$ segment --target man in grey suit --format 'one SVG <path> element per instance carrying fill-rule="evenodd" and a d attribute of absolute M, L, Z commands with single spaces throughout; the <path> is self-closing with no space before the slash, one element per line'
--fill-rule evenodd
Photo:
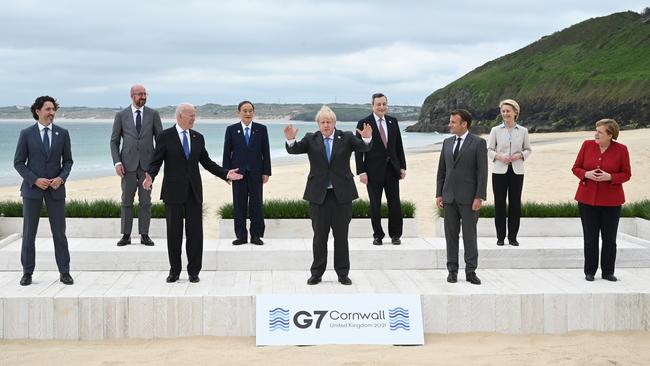
<path fill-rule="evenodd" d="M 463 237 L 466 280 L 471 283 L 477 285 L 482 284 L 475 272 L 478 263 L 477 234 L 476 227 L 482 202 L 486 197 L 487 175 L 487 146 L 485 140 L 468 132 L 473 118 L 467 110 L 459 109 L 451 112 L 450 121 L 448 127 L 453 136 L 444 140 L 440 156 L 437 174 L 436 203 L 438 208 L 444 208 L 444 223 L 447 253 L 447 265 L 448 273 L 447 282 L 453 283 L 457 282 L 459 242 L 459 234 L 462 226 Z"/>
<path fill-rule="evenodd" d="M 132 104 L 116 114 L 112 131 L 110 144 L 112 157 L 116 172 L 121 178 L 122 197 L 121 220 L 121 232 L 124 236 L 118 241 L 117 246 L 123 246 L 131 243 L 130 235 L 132 230 L 133 216 L 132 212 L 135 193 L 137 188 L 139 204 L 138 231 L 141 237 L 141 243 L 150 246 L 155 245 L 148 235 L 151 215 L 151 191 L 143 189 L 142 184 L 145 178 L 145 173 L 149 167 L 154 151 L 154 141 L 162 133 L 162 124 L 158 111 L 145 106 L 147 98 L 147 93 L 144 86 L 137 84 L 132 86 L 130 91 Z M 120 141 L 122 146 L 120 151 Z"/>
<path fill-rule="evenodd" d="M 69 175 L 73 164 L 70 139 L 67 129 L 52 125 L 58 105 L 55 99 L 49 96 L 42 96 L 37 98 L 31 107 L 32 117 L 39 122 L 22 130 L 17 145 L 14 160 L 14 167 L 22 177 L 21 194 L 23 201 L 23 226 L 21 256 L 23 274 L 19 285 L 26 286 L 32 284 L 32 276 L 35 266 L 35 241 L 43 200 L 46 205 L 54 243 L 55 257 L 60 276 L 60 281 L 67 285 L 73 285 L 73 280 L 69 273 L 69 263 L 70 259 L 65 231 L 65 200 L 66 194 L 64 184 Z"/>

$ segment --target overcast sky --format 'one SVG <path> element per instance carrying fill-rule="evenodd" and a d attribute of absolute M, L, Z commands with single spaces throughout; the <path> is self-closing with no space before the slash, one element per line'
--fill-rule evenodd
<path fill-rule="evenodd" d="M 150 94 L 148 106 L 174 105 L 184 101 L 200 105 L 206 103 L 235 104 L 244 99 L 260 102 L 289 103 L 326 103 L 335 102 L 366 103 L 373 92 L 385 92 L 392 104 L 420 105 L 427 95 L 490 60 L 515 51 L 544 36 L 590 18 L 628 10 L 642 12 L 648 1 L 565 0 L 525 1 L 503 0 L 410 1 L 406 0 L 342 1 L 154 1 L 23 0 L 2 2 L 0 14 L 0 105 L 30 105 L 36 96 L 50 93 L 64 106 L 126 106 L 129 102 L 129 87 L 134 83 L 144 83 Z"/>

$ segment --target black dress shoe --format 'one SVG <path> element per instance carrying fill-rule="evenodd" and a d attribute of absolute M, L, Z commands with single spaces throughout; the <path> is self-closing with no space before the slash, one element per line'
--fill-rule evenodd
<path fill-rule="evenodd" d="M 382 245 L 382 239 L 380 238 L 375 238 L 373 241 L 373 245 Z"/>
<path fill-rule="evenodd" d="M 519 244 L 517 240 L 509 240 L 509 244 L 512 246 L 519 246 Z"/>
<path fill-rule="evenodd" d="M 618 281 L 617 277 L 615 275 L 611 274 L 609 275 L 603 275 L 602 278 L 608 281 L 614 282 Z"/>
<path fill-rule="evenodd" d="M 391 241 L 393 245 L 400 245 L 401 243 L 401 241 L 399 237 L 395 237 L 391 238 Z"/>
<path fill-rule="evenodd" d="M 351 285 L 352 283 L 351 279 L 347 276 L 340 276 L 339 275 L 338 280 L 342 285 Z"/>
<path fill-rule="evenodd" d="M 251 237 L 251 243 L 255 245 L 264 245 L 264 243 L 260 237 Z"/>
<path fill-rule="evenodd" d="M 232 242 L 233 245 L 240 245 L 248 243 L 246 239 L 237 239 Z"/>
<path fill-rule="evenodd" d="M 504 244 L 504 240 L 500 240 L 498 239 L 496 243 L 497 246 L 504 246 L 505 242 Z"/>
<path fill-rule="evenodd" d="M 71 285 L 74 283 L 73 279 L 70 275 L 69 273 L 61 273 L 60 276 L 60 282 L 61 282 L 66 285 Z"/>
<path fill-rule="evenodd" d="M 472 283 L 470 284 L 479 285 L 481 284 L 481 281 L 474 272 L 471 272 L 466 274 L 466 281 Z"/>
<path fill-rule="evenodd" d="M 131 242 L 130 235 L 125 234 L 117 243 L 117 246 L 124 246 L 130 244 L 131 244 Z"/>
<path fill-rule="evenodd" d="M 20 285 L 23 286 L 27 286 L 31 284 L 32 284 L 32 274 L 23 274 L 23 275 L 20 281 Z"/>
<path fill-rule="evenodd" d="M 189 282 L 193 283 L 197 283 L 200 282 L 200 279 L 198 275 L 189 275 Z"/>
<path fill-rule="evenodd" d="M 447 282 L 452 283 L 456 283 L 457 281 L 457 273 L 455 272 L 449 272 L 449 273 L 447 277 Z"/>
<path fill-rule="evenodd" d="M 312 275 L 307 281 L 307 284 L 310 285 L 315 285 L 321 282 L 321 276 Z"/>
<path fill-rule="evenodd" d="M 172 274 L 170 273 L 166 279 L 166 282 L 169 283 L 173 283 L 179 280 L 179 275 L 177 274 Z"/>
<path fill-rule="evenodd" d="M 586 274 L 588 275 L 585 275 L 585 280 L 590 282 L 594 281 L 594 275 L 590 274 Z"/>
<path fill-rule="evenodd" d="M 140 243 L 145 245 L 148 246 L 154 246 L 154 243 L 150 237 L 146 234 L 142 234 L 141 237 Z"/>

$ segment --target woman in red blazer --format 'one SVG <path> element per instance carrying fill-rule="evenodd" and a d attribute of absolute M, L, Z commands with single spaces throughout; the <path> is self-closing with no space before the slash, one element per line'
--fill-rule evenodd
<path fill-rule="evenodd" d="M 617 229 L 621 211 L 621 206 L 625 201 L 622 184 L 630 179 L 631 173 L 629 154 L 626 146 L 615 141 L 619 134 L 619 127 L 616 121 L 609 119 L 603 119 L 596 122 L 595 140 L 588 140 L 583 143 L 573 166 L 572 171 L 580 180 L 575 198 L 578 202 L 583 229 L 585 262 L 584 267 L 585 279 L 592 282 L 598 268 L 599 250 L 599 232 L 602 238 L 601 267 L 602 278 L 611 281 L 618 281 L 614 274 L 615 266 Z"/>

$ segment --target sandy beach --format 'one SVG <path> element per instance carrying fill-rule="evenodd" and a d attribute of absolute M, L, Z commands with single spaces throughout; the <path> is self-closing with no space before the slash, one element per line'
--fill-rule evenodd
<path fill-rule="evenodd" d="M 370 346 L 366 345 L 348 346 L 333 345 L 300 347 L 256 347 L 254 337 L 201 337 L 159 340 L 120 340 L 95 342 L 47 341 L 0 341 L 0 365 L 76 366 L 123 365 L 311 365 L 542 365 L 646 365 L 650 362 L 650 353 L 647 346 L 650 342 L 650 332 L 572 332 L 565 335 L 509 335 L 490 333 L 475 333 L 444 335 L 426 334 L 424 346 Z"/>
<path fill-rule="evenodd" d="M 257 348 L 253 337 L 205 337 L 162 340 L 126 340 L 91 342 L 47 341 L 0 341 L 0 365 L 152 365 L 193 364 L 197 365 L 232 364 L 260 364 L 273 365 L 296 364 L 339 364 L 354 365 L 423 364 L 536 365 L 645 365 L 650 364 L 650 332 L 594 332 L 570 332 L 564 335 L 508 335 L 492 333 L 475 333 L 444 335 L 427 334 L 425 347 L 361 346 L 267 347 Z M 572 201 L 578 183 L 570 169 L 583 140 L 594 138 L 591 131 L 580 132 L 531 134 L 533 153 L 527 162 L 523 194 L 524 201 L 559 202 Z M 401 198 L 416 202 L 420 236 L 433 236 L 435 181 L 440 145 L 436 145 L 425 151 L 409 152 L 407 156 L 407 176 L 401 185 Z M 632 179 L 623 186 L 628 202 L 649 198 L 647 183 L 650 177 L 650 129 L 621 132 L 618 141 L 628 146 L 631 155 Z M 265 187 L 265 198 L 301 198 L 308 170 L 307 160 L 296 164 L 275 165 L 270 182 Z M 102 198 L 120 200 L 119 178 L 115 176 L 75 181 L 74 174 L 66 184 L 69 199 L 95 199 Z M 208 211 L 204 225 L 207 237 L 215 237 L 217 233 L 215 209 L 232 198 L 230 188 L 220 180 L 206 174 L 204 178 L 205 201 Z M 18 186 L 0 187 L 0 199 L 19 200 Z M 154 184 L 154 197 L 159 197 L 161 179 Z M 366 188 L 357 182 L 361 198 L 367 198 Z M 491 182 L 488 183 L 488 203 L 492 202 Z"/>
<path fill-rule="evenodd" d="M 583 140 L 594 138 L 591 131 L 574 132 L 538 134 L 530 134 L 533 153 L 525 164 L 526 172 L 523 191 L 523 201 L 552 202 L 561 202 L 573 200 L 578 180 L 571 174 L 571 168 Z M 401 198 L 415 202 L 420 236 L 430 236 L 434 234 L 433 220 L 435 215 L 435 187 L 440 144 L 407 153 L 407 178 L 401 182 Z M 621 131 L 619 142 L 627 145 L 631 155 L 632 179 L 624 185 L 627 202 L 636 201 L 650 197 L 645 186 L 650 176 L 650 144 L 650 129 Z M 306 157 L 299 163 L 286 163 L 274 164 L 272 177 L 264 189 L 264 198 L 301 199 L 309 168 Z M 121 194 L 119 177 L 115 176 L 80 180 L 74 179 L 74 166 L 71 177 L 66 184 L 68 199 L 111 199 L 119 201 Z M 204 201 L 207 210 L 204 219 L 205 236 L 209 238 L 217 237 L 216 212 L 218 207 L 231 201 L 232 194 L 229 186 L 221 180 L 203 171 Z M 0 200 L 20 200 L 19 185 L 0 187 Z M 162 179 L 156 179 L 153 190 L 153 201 L 158 202 Z M 356 180 L 360 198 L 367 199 L 367 192 L 364 186 Z M 492 203 L 491 181 L 488 181 L 488 203 Z M 213 157 L 219 156 L 221 152 L 212 152 Z"/>

